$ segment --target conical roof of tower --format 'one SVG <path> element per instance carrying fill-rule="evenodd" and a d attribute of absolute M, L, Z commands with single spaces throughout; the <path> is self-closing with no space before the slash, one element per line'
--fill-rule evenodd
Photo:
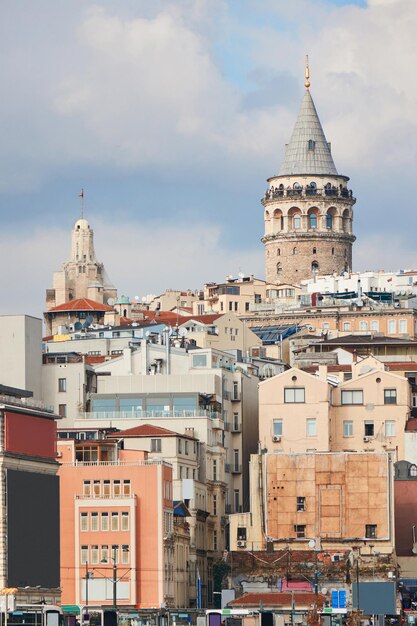
<path fill-rule="evenodd" d="M 320 174 L 337 175 L 337 171 L 332 157 L 329 143 L 327 141 L 323 130 L 312 98 L 309 89 L 306 89 L 295 126 L 290 141 L 286 146 L 284 161 L 279 171 L 279 175 L 294 175 L 309 174 L 314 175 Z"/>

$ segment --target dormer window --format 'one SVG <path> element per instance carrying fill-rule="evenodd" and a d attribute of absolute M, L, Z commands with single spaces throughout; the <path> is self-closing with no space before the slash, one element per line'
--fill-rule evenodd
<path fill-rule="evenodd" d="M 315 141 L 311 139 L 309 140 L 308 141 L 308 150 L 309 150 L 313 151 L 315 148 Z"/>

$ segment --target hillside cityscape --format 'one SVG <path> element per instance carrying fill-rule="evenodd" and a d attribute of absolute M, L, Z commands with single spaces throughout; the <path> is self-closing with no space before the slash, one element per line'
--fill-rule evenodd
<path fill-rule="evenodd" d="M 399 626 L 417 621 L 417 269 L 355 271 L 356 212 L 363 207 L 347 172 L 340 173 L 326 129 L 326 91 L 316 89 L 308 57 L 304 64 L 303 94 L 285 130 L 282 162 L 264 173 L 266 187 L 259 189 L 258 223 L 264 227 L 258 246 L 264 255 L 263 271 L 232 271 L 226 264 L 221 282 L 210 274 L 197 290 L 181 284 L 139 297 L 135 283 L 124 293 L 111 281 L 114 251 L 100 244 L 100 222 L 89 208 L 87 187 L 74 192 L 74 217 L 60 265 L 48 264 L 49 281 L 44 287 L 43 319 L 22 311 L 0 312 L 0 582 L 1 619 L 4 626 L 189 626 Z M 163 248 L 156 229 L 151 244 L 164 260 L 167 284 L 175 279 L 179 259 Z M 152 279 L 152 256 L 136 270 Z M 112 228 L 118 237 L 117 213 Z"/>

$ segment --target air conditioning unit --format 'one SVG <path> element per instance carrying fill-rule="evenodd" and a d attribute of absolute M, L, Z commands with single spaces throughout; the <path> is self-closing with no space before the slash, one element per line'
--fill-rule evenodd
<path fill-rule="evenodd" d="M 58 457 L 56 458 L 61 458 L 62 456 L 62 452 L 58 451 L 56 455 Z"/>
<path fill-rule="evenodd" d="M 238 540 L 237 543 L 237 547 L 241 548 L 245 548 L 246 546 L 246 541 L 244 540 Z"/>
<path fill-rule="evenodd" d="M 343 555 L 341 554 L 333 554 L 331 557 L 332 562 L 338 562 L 342 561 L 343 557 Z"/>
<path fill-rule="evenodd" d="M 364 436 L 363 439 L 364 442 L 367 443 L 370 441 L 370 437 L 368 436 Z"/>
<path fill-rule="evenodd" d="M 276 442 L 280 442 L 281 440 L 281 436 L 273 436 L 273 441 Z"/>

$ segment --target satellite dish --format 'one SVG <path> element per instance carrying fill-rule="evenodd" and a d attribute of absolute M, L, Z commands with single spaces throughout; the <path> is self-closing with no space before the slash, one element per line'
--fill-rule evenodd
<path fill-rule="evenodd" d="M 182 337 L 186 337 L 188 334 L 188 332 L 186 328 L 181 327 L 178 332 L 178 334 Z"/>
<path fill-rule="evenodd" d="M 137 295 L 133 298 L 137 301 L 140 299 L 140 296 Z"/>
<path fill-rule="evenodd" d="M 314 549 L 316 545 L 316 541 L 314 539 L 310 539 L 312 540 L 309 540 L 308 544 L 309 548 Z"/>
<path fill-rule="evenodd" d="M 109 306 L 113 306 L 115 303 L 115 302 L 114 298 L 111 298 L 111 297 L 107 299 L 107 303 Z"/>
<path fill-rule="evenodd" d="M 413 545 L 412 550 L 413 554 L 417 554 L 417 543 L 416 541 Z"/>

